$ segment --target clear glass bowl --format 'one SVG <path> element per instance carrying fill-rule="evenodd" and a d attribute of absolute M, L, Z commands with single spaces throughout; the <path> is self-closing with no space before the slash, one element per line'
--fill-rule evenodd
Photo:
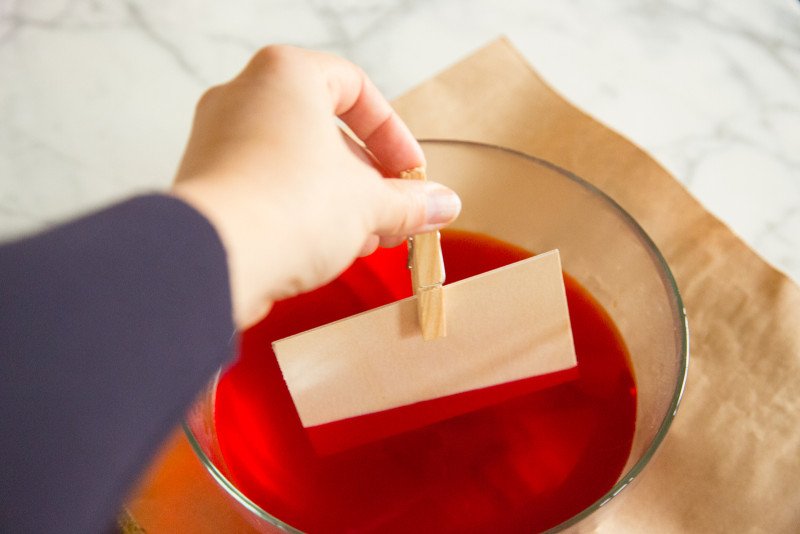
<path fill-rule="evenodd" d="M 610 314 L 628 346 L 638 389 L 636 428 L 629 458 L 616 484 L 586 509 L 546 532 L 579 532 L 597 525 L 620 505 L 660 446 L 675 416 L 683 391 L 688 362 L 688 333 L 685 312 L 676 284 L 663 257 L 639 225 L 613 200 L 588 182 L 548 162 L 503 148 L 461 141 L 430 140 L 422 142 L 428 163 L 428 175 L 431 179 L 448 185 L 458 192 L 463 202 L 462 214 L 452 228 L 487 234 L 535 252 L 559 248 L 564 269 L 586 288 Z M 228 476 L 216 437 L 214 403 L 218 375 L 199 398 L 184 421 L 185 432 L 196 454 L 218 484 L 221 494 L 261 532 L 301 532 L 270 515 L 242 494 Z"/>

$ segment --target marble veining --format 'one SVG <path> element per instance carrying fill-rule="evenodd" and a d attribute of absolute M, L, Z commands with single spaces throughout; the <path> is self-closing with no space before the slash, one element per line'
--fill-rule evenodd
<path fill-rule="evenodd" d="M 522 0 L 203 0 L 0 0 L 0 239 L 27 233 L 101 204 L 143 190 L 164 187 L 170 182 L 187 136 L 194 105 L 204 88 L 232 77 L 261 45 L 280 42 L 333 52 L 359 63 L 388 97 L 398 96 L 501 34 L 507 36 L 544 78 L 569 100 L 648 151 L 712 211 L 771 263 L 800 282 L 800 2 L 789 0 L 730 1 L 726 0 L 619 0 L 612 2 Z"/>

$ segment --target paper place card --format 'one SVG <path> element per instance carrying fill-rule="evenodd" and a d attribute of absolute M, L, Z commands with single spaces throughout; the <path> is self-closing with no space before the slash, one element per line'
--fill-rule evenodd
<path fill-rule="evenodd" d="M 444 287 L 448 336 L 424 342 L 418 321 L 416 296 L 274 342 L 273 347 L 304 428 L 311 427 L 469 391 L 573 368 L 577 366 L 559 254 L 554 250 Z M 440 418 L 459 414 L 442 414 Z"/>

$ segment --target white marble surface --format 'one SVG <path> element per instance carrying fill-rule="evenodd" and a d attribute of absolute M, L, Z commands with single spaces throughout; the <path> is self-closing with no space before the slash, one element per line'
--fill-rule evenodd
<path fill-rule="evenodd" d="M 234 75 L 259 46 L 280 41 L 340 54 L 362 65 L 388 97 L 395 97 L 504 33 L 545 78 L 568 99 L 651 153 L 712 211 L 771 263 L 800 282 L 800 3 L 796 0 L 616 0 L 608 3 L 571 0 L 0 0 L 0 239 L 28 232 L 105 202 L 149 188 L 169 184 L 186 139 L 195 101 L 206 87 Z"/>

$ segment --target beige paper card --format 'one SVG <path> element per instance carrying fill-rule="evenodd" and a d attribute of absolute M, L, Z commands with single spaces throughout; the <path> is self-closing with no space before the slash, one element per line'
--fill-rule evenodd
<path fill-rule="evenodd" d="M 348 418 L 575 367 L 576 361 L 558 250 L 553 251 L 443 287 L 448 317 L 448 337 L 423 341 L 417 315 L 416 296 L 275 342 L 273 347 L 304 427 L 310 427 Z"/>

